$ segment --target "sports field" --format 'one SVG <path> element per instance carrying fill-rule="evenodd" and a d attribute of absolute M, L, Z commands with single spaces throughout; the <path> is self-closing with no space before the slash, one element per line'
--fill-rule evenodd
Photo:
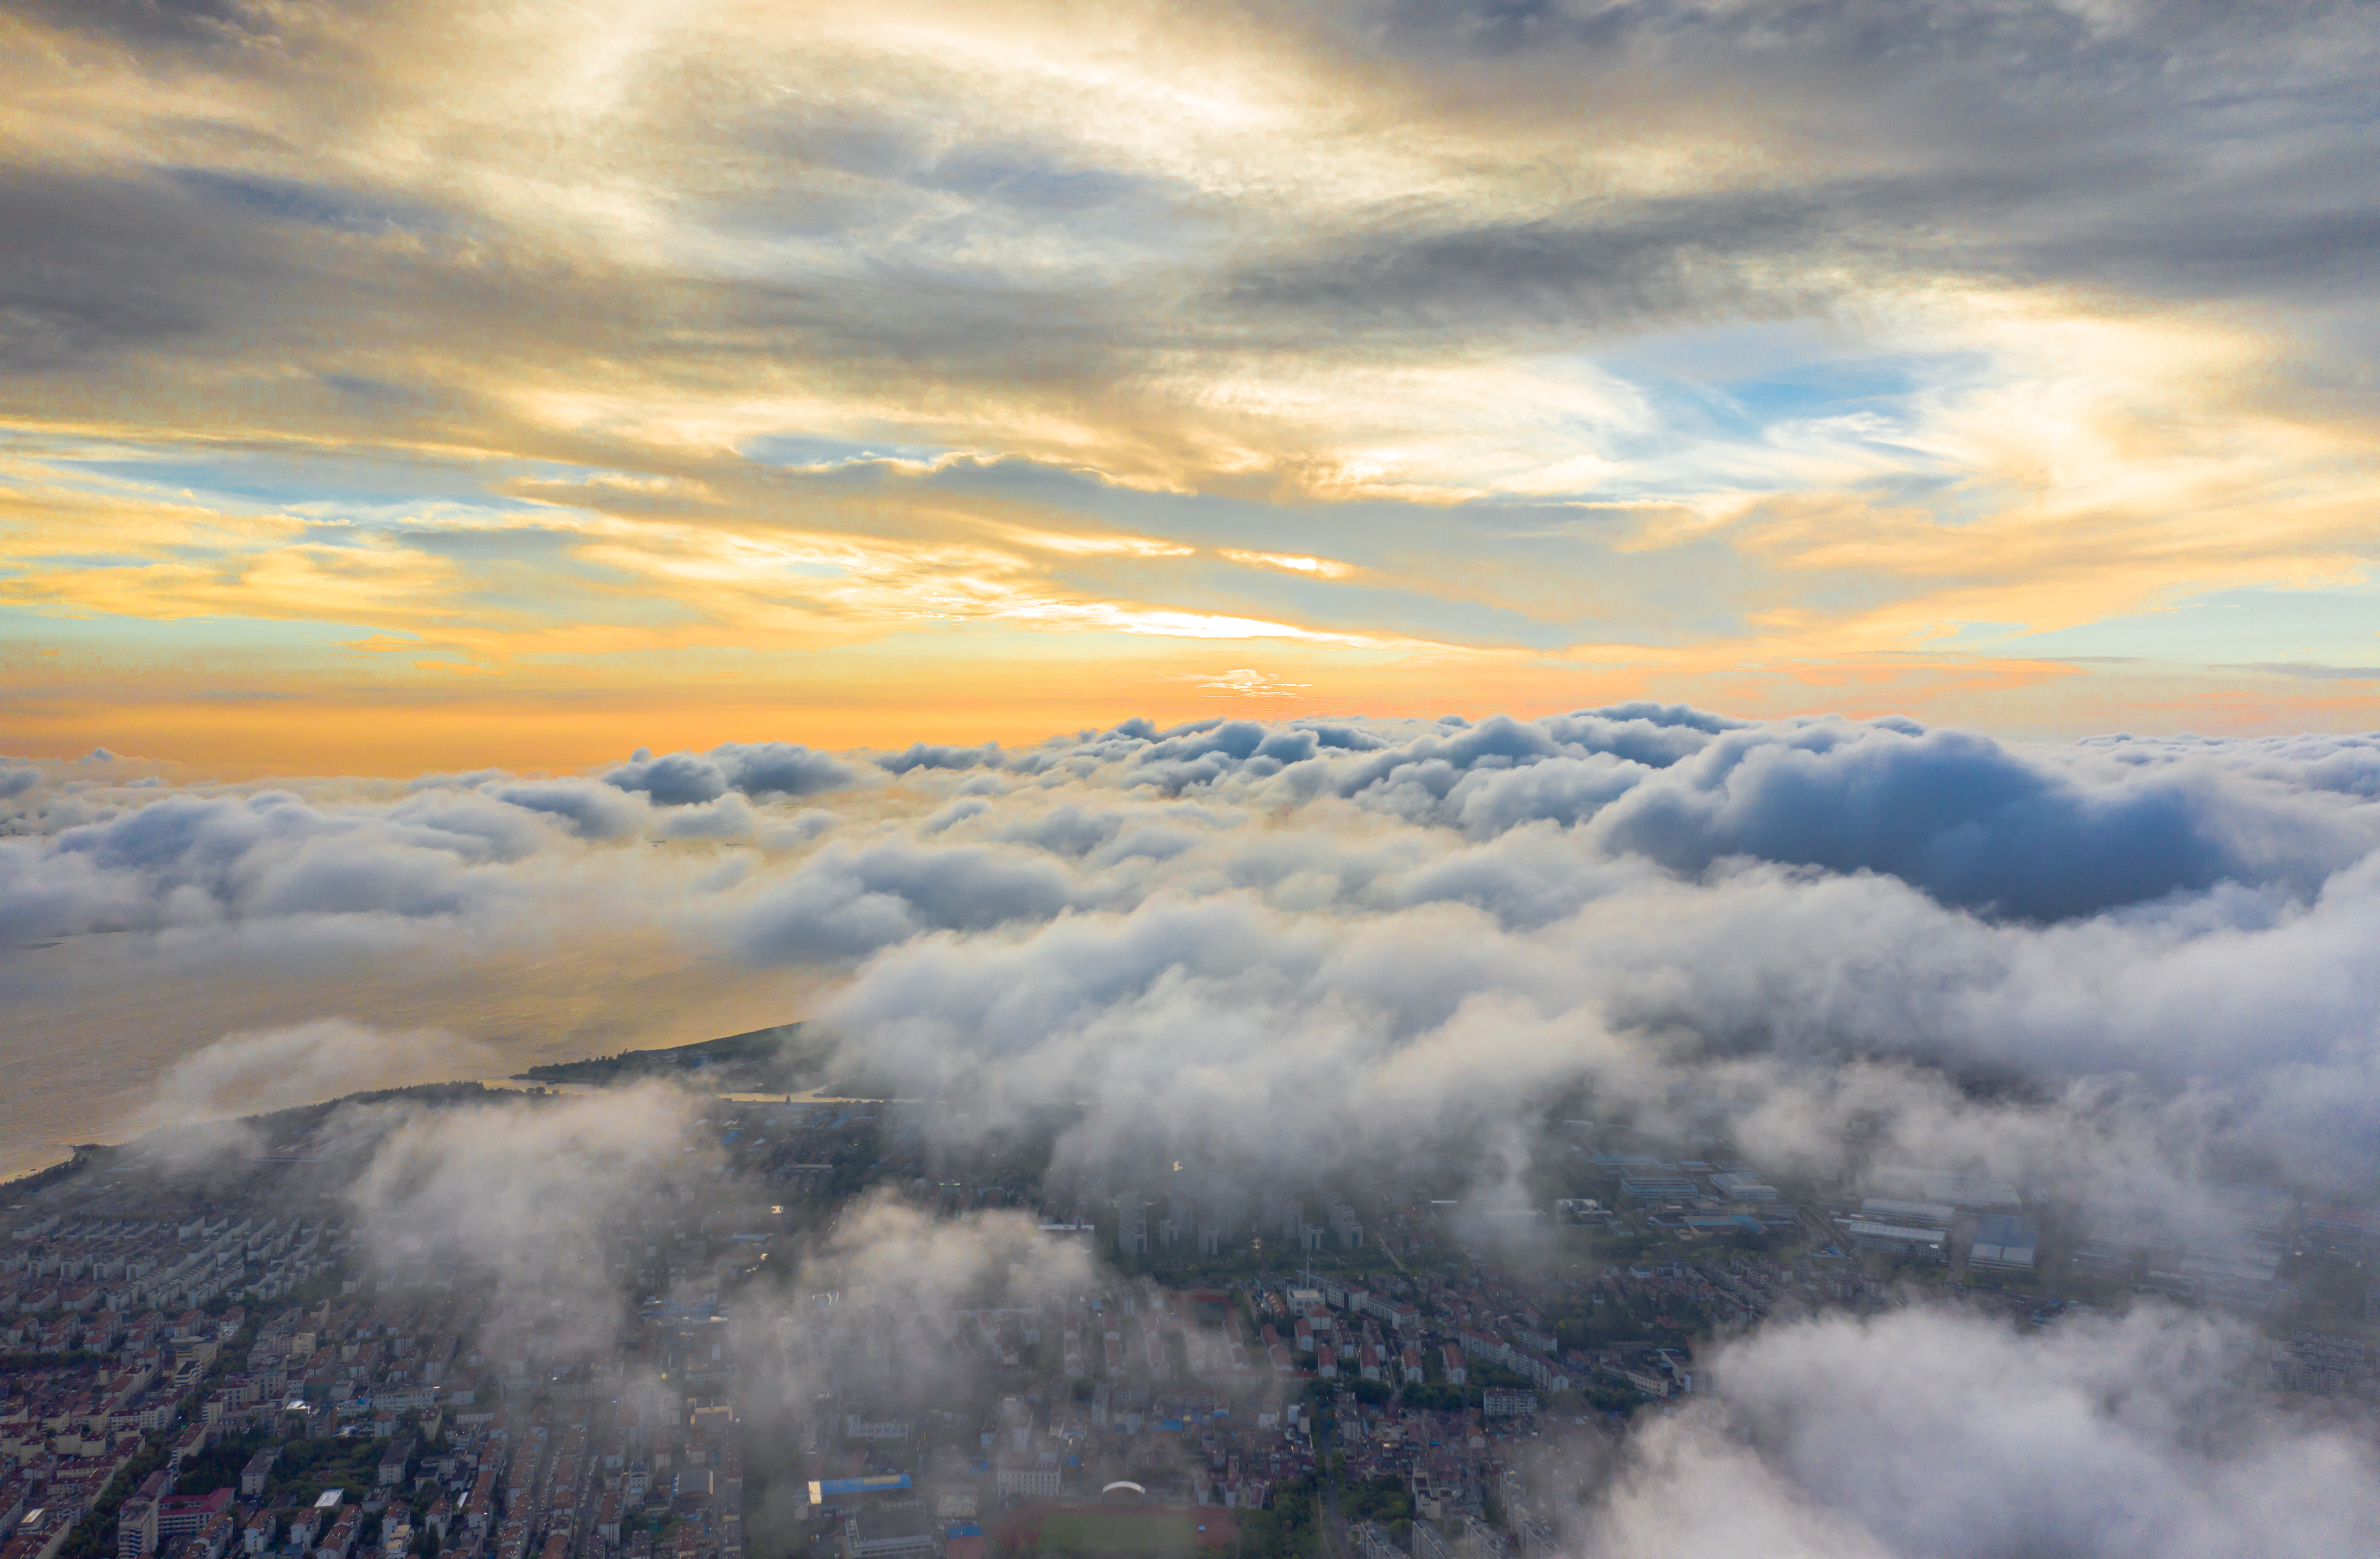
<path fill-rule="evenodd" d="M 1126 1506 L 1067 1503 L 1039 1503 L 1011 1511 L 996 1523 L 995 1541 L 1020 1553 L 1028 1549 L 1048 1559 L 1057 1556 L 1115 1556 L 1119 1559 L 1151 1559 L 1155 1556 L 1193 1554 L 1201 1550 L 1228 1546 L 1236 1536 L 1236 1527 L 1221 1508 L 1208 1506 Z"/>

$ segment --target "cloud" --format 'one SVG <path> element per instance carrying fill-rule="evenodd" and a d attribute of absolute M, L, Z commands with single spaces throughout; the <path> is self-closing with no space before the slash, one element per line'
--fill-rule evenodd
<path fill-rule="evenodd" d="M 638 811 L 592 781 L 569 780 L 505 783 L 489 792 L 499 801 L 530 811 L 545 813 L 565 820 L 577 834 L 591 839 L 621 838 L 634 831 L 642 820 Z"/>
<path fill-rule="evenodd" d="M 437 915 L 460 908 L 469 892 L 468 861 L 486 854 L 486 840 L 432 829 L 366 828 L 355 819 L 318 811 L 286 792 L 243 797 L 164 795 L 146 806 L 65 828 L 52 837 L 0 842 L 0 923 L 15 937 L 193 924 L 252 912 L 334 914 L 345 910 L 395 916 Z"/>
<path fill-rule="evenodd" d="M 754 799 L 798 799 L 846 787 L 857 780 L 858 771 L 828 755 L 792 743 L 773 742 L 749 744 L 729 743 L 713 750 L 736 789 Z"/>
<path fill-rule="evenodd" d="M 819 1013 L 856 1053 L 927 1090 L 958 1088 L 1015 1106 L 1091 1095 L 1087 1139 L 1228 1137 L 1250 1154 L 1277 1153 L 1302 1097 L 1365 1101 L 1323 1134 L 1374 1148 L 1511 1109 L 1529 1089 L 1578 1074 L 1653 1112 L 1676 1085 L 1724 1101 L 1761 1151 L 1840 1169 L 1840 1125 L 1854 1108 L 1898 1109 L 1911 1154 L 1953 1154 L 2047 1183 L 2080 1185 L 2114 1165 L 2169 1187 L 2215 1142 L 2252 1148 L 2313 1181 L 2343 1185 L 2380 1159 L 2380 1141 L 2349 1122 L 2380 1079 L 2380 1049 L 2364 1016 L 2380 975 L 2363 951 L 2380 900 L 2358 776 L 2363 739 L 2110 743 L 2025 750 L 1901 722 L 1742 724 L 1680 710 L 1637 710 L 1417 729 L 1231 723 L 1115 731 L 1036 752 L 1075 797 L 1145 790 L 1154 769 L 1176 800 L 1137 808 L 1025 792 L 968 796 L 921 822 L 917 844 L 821 857 L 722 912 L 750 957 L 863 961 L 856 979 Z M 2023 1100 L 1982 1107 L 1926 1079 L 1931 1068 L 2030 1079 Z M 1055 857 L 1035 872 L 986 839 Z"/>
<path fill-rule="evenodd" d="M 541 896 L 578 841 L 598 845 L 637 838 L 649 816 L 639 801 L 589 780 L 520 781 L 499 778 L 467 788 L 443 780 L 410 788 L 393 800 L 334 781 L 241 792 L 167 786 L 127 790 L 105 804 L 52 804 L 32 830 L 0 840 L 0 935 L 18 937 L 119 931 L 200 933 L 269 923 L 295 931 L 343 925 L 358 934 L 457 922 Z"/>
<path fill-rule="evenodd" d="M 917 769 L 962 769 L 994 765 L 1002 761 L 1002 750 L 997 743 L 969 747 L 917 743 L 900 752 L 880 756 L 875 761 L 888 772 L 898 776 Z"/>
<path fill-rule="evenodd" d="M 853 1206 L 819 1244 L 800 1253 L 800 1282 L 805 1288 L 836 1293 L 839 1303 L 808 1318 L 831 1332 L 852 1333 L 887 1313 L 936 1315 L 953 1311 L 1038 1307 L 1079 1293 L 1093 1285 L 1098 1270 L 1089 1251 L 1077 1241 L 1043 1239 L 1032 1214 L 1005 1210 L 972 1213 L 954 1219 L 938 1216 L 879 1190 Z"/>
<path fill-rule="evenodd" d="M 618 1323 L 616 1290 L 604 1271 L 607 1245 L 653 1209 L 673 1176 L 704 1176 L 716 1162 L 693 1126 L 694 1100 L 665 1085 L 646 1084 L 589 1095 L 436 1108 L 401 1106 L 351 1110 L 339 1127 L 376 1137 L 371 1157 L 344 1194 L 357 1219 L 359 1253 L 380 1274 L 401 1275 L 436 1263 L 494 1276 L 498 1344 L 528 1348 L 521 1334 L 537 1330 L 537 1348 L 564 1360 L 608 1342 Z"/>
<path fill-rule="evenodd" d="M 934 850 L 892 843 L 856 848 L 830 845 L 790 875 L 761 888 L 736 911 L 729 933 L 749 957 L 780 961 L 829 961 L 859 957 L 935 929 L 985 930 L 1019 920 L 1050 918 L 1074 904 L 1081 892 L 1062 869 L 1029 853 L 977 846 Z"/>
<path fill-rule="evenodd" d="M 494 1057 L 485 1045 L 438 1031 L 385 1033 L 345 1018 L 326 1018 L 273 1030 L 229 1034 L 176 1062 L 159 1081 L 150 1118 L 159 1121 L 193 1122 L 228 1116 L 262 1114 L 370 1091 L 457 1079 L 485 1069 Z"/>
<path fill-rule="evenodd" d="M 1641 852 L 1676 870 L 1699 871 L 1721 856 L 1738 854 L 1830 869 L 1887 871 L 1948 902 L 2052 920 L 2228 881 L 2285 884 L 2304 894 L 2370 849 L 2374 835 L 2335 813 L 2283 795 L 2224 790 L 2219 775 L 2173 769 L 2095 788 L 1973 734 L 1823 723 L 1783 732 L 1768 730 L 1723 736 L 1661 781 L 1633 789 L 1597 820 L 1596 834 L 1609 848 Z"/>
<path fill-rule="evenodd" d="M 705 805 L 685 805 L 662 820 L 657 829 L 658 837 L 668 839 L 743 839 L 756 832 L 759 816 L 741 795 L 722 795 Z"/>
<path fill-rule="evenodd" d="M 1667 1119 L 1678 1090 L 1722 1116 L 1745 1148 L 1828 1174 L 1845 1167 L 1838 1129 L 1854 1109 L 1886 1110 L 1912 1156 L 1950 1156 L 2045 1186 L 2186 1186 L 2209 1151 L 2253 1153 L 2309 1185 L 2347 1186 L 2380 1162 L 2380 1042 L 2374 738 L 2107 738 L 2064 746 L 2016 745 L 1900 719 L 1746 722 L 1676 706 L 1624 705 L 1535 719 L 1134 721 L 1020 748 L 915 748 L 808 804 L 736 788 L 819 773 L 808 750 L 725 747 L 701 757 L 723 786 L 710 800 L 662 804 L 616 783 L 479 773 L 409 782 L 295 781 L 274 789 L 104 788 L 55 797 L 0 839 L 0 924 L 18 941 L 112 928 L 302 963 L 310 948 L 438 949 L 447 938 L 536 940 L 579 925 L 665 930 L 703 949 L 835 984 L 809 1014 L 860 1063 L 923 1092 L 962 1090 L 986 1100 L 985 1120 L 1088 1100 L 1070 1153 L 1167 1140 L 1229 1142 L 1247 1156 L 1464 1148 L 1542 1087 L 1592 1085 L 1618 1109 Z M 1343 1102 L 1319 1124 L 1299 1100 Z M 1971 1099 L 1978 1077 L 2011 1085 Z"/>
<path fill-rule="evenodd" d="M 641 757 L 608 771 L 604 781 L 622 790 L 644 792 L 658 806 L 685 806 L 715 801 L 731 789 L 755 800 L 807 797 L 851 785 L 858 771 L 830 755 L 794 743 L 768 743 L 752 744 L 726 743 L 703 755 L 683 753 Z"/>
<path fill-rule="evenodd" d="M 1957 648 L 1961 626 L 2100 627 L 2094 651 L 2153 649 L 2160 603 L 2221 590 L 2303 593 L 2354 575 L 2370 498 L 2355 361 L 2374 318 L 2357 289 L 2376 207 L 2353 116 L 2380 38 L 2356 6 L 2307 6 L 2258 29 L 2194 6 L 1803 5 L 1785 19 L 1687 6 L 1359 8 L 1321 20 L 1121 11 L 1092 30 L 1046 7 L 958 7 L 926 33 L 881 17 L 747 14 L 699 30 L 626 30 L 612 79 L 630 115 L 585 115 L 569 29 L 540 19 L 468 62 L 414 12 L 126 3 L 30 9 L 12 95 L 41 109 L 0 195 L 19 262 L 0 284 L 0 351 L 25 452 L 0 477 L 14 548 L 3 593 L 41 624 L 34 683 L 88 698 L 95 738 L 125 685 L 209 707 L 243 732 L 301 730 L 385 759 L 456 706 L 516 709 L 633 655 L 648 707 L 716 698 L 724 662 L 781 685 L 899 688 L 886 707 L 1021 708 L 965 636 L 995 622 L 1074 671 L 1031 679 L 1076 709 L 1119 655 L 1194 709 L 1214 691 L 1380 707 L 1383 647 L 1458 647 L 1398 665 L 1395 687 L 1549 689 L 1596 679 L 1807 708 L 1815 688 L 1934 690 L 1937 707 L 2058 678 Z M 199 622 L 368 624 L 283 642 L 273 683 L 231 710 L 190 653 Z M 2226 688 L 2240 666 L 2357 667 L 2356 634 L 2301 639 L 2266 626 L 2193 673 Z M 467 127 L 451 175 L 406 151 L 346 157 L 365 102 L 411 123 Z M 355 643 L 408 647 L 373 676 L 418 694 L 337 734 L 317 700 L 352 698 Z M 1293 661 L 1220 689 L 1202 635 L 1257 636 Z M 73 653 L 91 612 L 151 624 L 98 682 Z M 645 792 L 715 800 L 712 753 Z M 523 127 L 565 136 L 560 181 Z M 238 109 L 193 119 L 178 82 Z M 773 793 L 824 793 L 802 768 Z"/>
<path fill-rule="evenodd" d="M 2356 1553 L 2380 1508 L 2380 1479 L 2369 1447 L 2339 1432 L 2261 1413 L 2248 1387 L 2263 1360 L 2246 1329 L 2145 1304 L 2120 1319 L 2071 1318 L 2035 1336 L 1937 1308 L 1769 1326 L 1724 1350 L 1697 1378 L 1717 1383 L 1717 1396 L 1658 1421 L 1632 1444 L 1622 1475 L 1592 1525 L 1596 1550 L 1622 1555 L 1763 1553 L 1961 1559 L 2034 1552 L 2115 1559 L 2227 1554 L 2277 1549 L 2313 1556 Z"/>
<path fill-rule="evenodd" d="M 1257 697 L 1295 693 L 1309 688 L 1312 684 L 1288 682 L 1273 674 L 1246 668 L 1239 668 L 1215 673 L 1199 683 L 1203 687 Z"/>
<path fill-rule="evenodd" d="M 686 1198 L 719 1191 L 724 1166 L 697 1096 L 665 1085 L 649 1083 L 582 1095 L 507 1097 L 467 1105 L 347 1106 L 325 1129 L 371 1143 L 366 1163 L 342 1194 L 356 1216 L 358 1253 L 371 1272 L 399 1280 L 433 1267 L 494 1278 L 488 1350 L 504 1369 L 562 1368 L 605 1349 L 620 1326 L 619 1275 L 610 1262 L 622 1242 L 683 1226 Z M 769 1251 L 771 1281 L 742 1288 L 733 1302 L 746 1352 L 737 1396 L 740 1417 L 767 1416 L 808 1404 L 848 1364 L 905 1325 L 926 1334 L 905 1363 L 913 1387 L 955 1377 L 965 1361 L 946 1347 L 958 1310 L 1038 1307 L 1091 1286 L 1096 1263 L 1081 1244 L 1043 1239 L 1031 1215 L 1006 1209 L 947 1218 L 906 1203 L 882 1187 L 851 1205 L 815 1236 Z M 707 1268 L 677 1268 L 673 1294 L 690 1299 L 720 1281 Z M 772 1335 L 784 1348 L 758 1346 Z"/>
<path fill-rule="evenodd" d="M 656 804 L 668 806 L 687 805 L 713 801 L 725 793 L 729 783 L 720 766 L 694 755 L 681 753 L 635 760 L 607 772 L 604 781 L 619 789 L 645 792 Z"/>

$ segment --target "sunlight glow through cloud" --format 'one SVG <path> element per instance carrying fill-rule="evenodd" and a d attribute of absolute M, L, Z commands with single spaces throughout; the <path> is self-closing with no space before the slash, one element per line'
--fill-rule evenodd
<path fill-rule="evenodd" d="M 2049 732 L 2144 724 L 2370 723 L 2374 682 L 2289 672 L 2375 660 L 2369 293 L 2371 179 L 2351 127 L 2380 41 L 2352 7 L 2259 26 L 2179 7 L 1811 7 L 1782 30 L 1725 8 L 1362 8 L 1342 18 L 1176 7 L 602 6 L 581 15 L 496 3 L 430 12 L 234 6 L 221 14 L 42 3 L 23 12 L 0 78 L 11 268 L 0 319 L 0 625 L 20 724 L 44 749 L 199 727 L 196 691 L 243 692 L 211 716 L 223 757 L 330 729 L 369 767 L 469 707 L 555 762 L 584 761 L 583 736 L 531 735 L 510 713 L 590 689 L 734 736 L 745 707 L 800 710 L 847 740 L 896 736 L 965 688 L 981 734 L 1019 738 L 1133 706 L 1185 717 L 1238 694 L 1208 683 L 1203 644 L 1264 639 L 1311 707 L 1548 707 L 1642 693 L 1769 710 L 1909 708 Z M 2200 655 L 2171 626 L 2240 600 L 2257 630 Z M 404 659 L 339 648 L 379 634 L 443 647 Z M 1031 671 L 990 691 L 981 634 Z"/>

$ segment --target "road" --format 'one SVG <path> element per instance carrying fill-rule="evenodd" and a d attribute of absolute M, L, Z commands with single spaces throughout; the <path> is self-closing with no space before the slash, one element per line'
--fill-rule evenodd
<path fill-rule="evenodd" d="M 1332 1469 L 1336 1443 L 1338 1402 L 1344 1399 L 1342 1392 L 1334 1401 L 1329 1419 L 1318 1418 L 1315 1443 L 1318 1469 L 1322 1475 L 1324 1518 L 1320 1525 L 1321 1544 L 1324 1559 L 1342 1559 L 1344 1521 L 1342 1512 L 1340 1480 Z"/>
<path fill-rule="evenodd" d="M 1949 1262 L 1948 1286 L 1954 1287 L 1963 1284 L 1967 1275 L 1969 1257 L 1977 1231 L 1977 1218 L 1971 1215 L 1962 1214 L 1953 1218 L 1947 1239 Z"/>

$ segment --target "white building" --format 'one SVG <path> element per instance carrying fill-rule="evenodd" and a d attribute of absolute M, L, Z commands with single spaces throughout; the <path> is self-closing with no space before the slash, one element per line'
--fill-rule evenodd
<path fill-rule="evenodd" d="M 910 1422 L 900 1419 L 872 1420 L 860 1411 L 846 1411 L 844 1418 L 844 1434 L 846 1439 L 871 1441 L 907 1440 L 911 1432 Z"/>
<path fill-rule="evenodd" d="M 996 1474 L 997 1492 L 1001 1497 L 1054 1498 L 1061 1493 L 1062 1461 L 1055 1450 L 1037 1453 L 1014 1453 L 1002 1456 L 997 1464 Z"/>

